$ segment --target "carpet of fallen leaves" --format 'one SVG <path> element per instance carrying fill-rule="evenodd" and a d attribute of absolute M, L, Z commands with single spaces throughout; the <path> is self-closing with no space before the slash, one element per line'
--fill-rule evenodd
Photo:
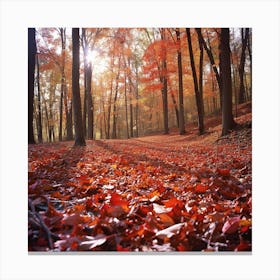
<path fill-rule="evenodd" d="M 220 126 L 209 130 L 207 134 L 200 136 L 190 133 L 184 136 L 174 135 L 162 135 L 123 140 L 105 140 L 87 141 L 87 147 L 73 147 L 73 142 L 65 142 L 50 144 L 29 145 L 28 208 L 28 237 L 29 251 L 136 251 L 140 252 L 201 251 L 207 252 L 218 251 L 251 251 L 252 219 L 252 188 L 251 165 L 252 156 L 251 137 L 251 128 L 247 125 L 250 115 L 246 115 L 237 119 L 241 126 L 226 137 L 219 138 Z"/>

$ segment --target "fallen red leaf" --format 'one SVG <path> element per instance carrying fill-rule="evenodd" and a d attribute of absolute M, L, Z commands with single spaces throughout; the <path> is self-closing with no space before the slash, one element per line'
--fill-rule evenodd
<path fill-rule="evenodd" d="M 239 224 L 240 220 L 240 216 L 236 216 L 238 217 L 233 217 L 228 219 L 224 224 L 222 230 L 223 233 L 230 234 L 234 233 L 238 230 L 240 226 Z"/>
<path fill-rule="evenodd" d="M 204 185 L 198 184 L 200 185 L 196 185 L 195 188 L 195 190 L 194 191 L 199 194 L 201 193 L 205 193 L 207 191 L 208 187 Z"/>

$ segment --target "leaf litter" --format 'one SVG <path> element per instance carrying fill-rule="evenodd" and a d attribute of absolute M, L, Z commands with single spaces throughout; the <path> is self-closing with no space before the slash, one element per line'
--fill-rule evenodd
<path fill-rule="evenodd" d="M 201 251 L 207 252 L 218 251 L 251 251 L 252 219 L 252 176 L 251 171 L 252 151 L 250 130 L 245 127 L 222 138 L 215 138 L 215 131 L 199 137 L 192 134 L 180 136 L 174 134 L 151 136 L 126 140 L 104 140 L 88 141 L 86 147 L 74 148 L 71 142 L 29 145 L 28 192 L 29 203 L 28 234 L 28 243 L 29 251 L 132 251 L 140 252 Z"/>

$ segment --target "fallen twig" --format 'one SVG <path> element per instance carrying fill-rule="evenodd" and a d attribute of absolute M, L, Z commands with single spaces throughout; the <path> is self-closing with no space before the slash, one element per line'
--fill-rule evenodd
<path fill-rule="evenodd" d="M 47 236 L 48 242 L 50 249 L 53 249 L 54 247 L 52 237 L 51 237 L 53 234 L 49 229 L 43 220 L 41 216 L 37 211 L 36 213 L 35 207 L 31 199 L 28 199 L 28 203 L 33 215 L 39 220 L 40 225 L 46 234 Z"/>

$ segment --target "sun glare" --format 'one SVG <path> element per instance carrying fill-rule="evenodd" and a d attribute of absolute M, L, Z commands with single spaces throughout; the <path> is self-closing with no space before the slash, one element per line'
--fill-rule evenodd
<path fill-rule="evenodd" d="M 104 54 L 103 56 L 98 50 L 89 50 L 87 57 L 88 61 L 90 61 L 92 65 L 93 69 L 93 72 L 97 74 L 101 74 L 102 73 L 106 70 L 107 66 L 107 60 L 105 56 L 104 58 Z"/>

